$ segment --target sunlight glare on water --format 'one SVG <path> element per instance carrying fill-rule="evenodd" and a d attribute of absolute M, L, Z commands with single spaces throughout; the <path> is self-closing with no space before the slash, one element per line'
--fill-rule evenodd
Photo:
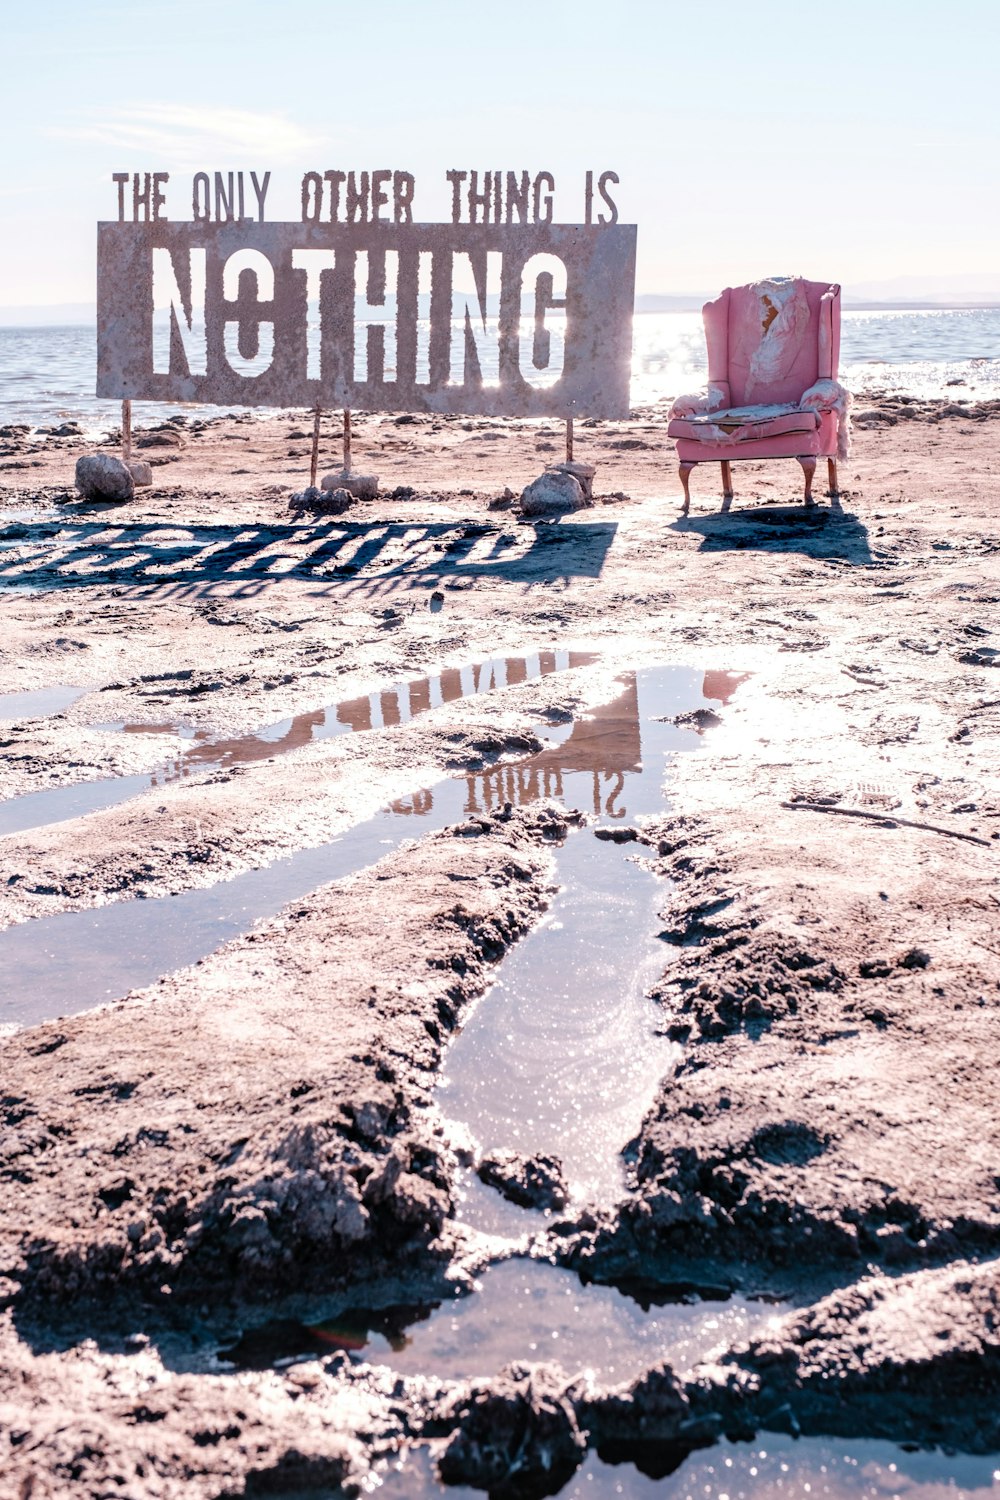
<path fill-rule="evenodd" d="M 1000 1491 L 995 1458 L 937 1452 L 907 1452 L 887 1442 L 818 1438 L 794 1438 L 764 1432 L 750 1444 L 724 1442 L 681 1459 L 673 1445 L 663 1445 L 660 1453 L 649 1443 L 641 1461 L 649 1472 L 642 1472 L 630 1462 L 606 1462 L 591 1452 L 573 1478 L 558 1492 L 560 1500 L 898 1500 L 986 1500 Z M 373 1477 L 370 1491 L 384 1500 L 482 1500 L 483 1492 L 465 1486 L 443 1487 L 426 1449 L 415 1449 Z"/>
<path fill-rule="evenodd" d="M 856 393 L 881 389 L 931 398 L 984 399 L 1000 396 L 1000 308 L 844 311 L 842 325 L 841 380 Z M 93 326 L 82 326 L 0 328 L 0 425 L 15 422 L 40 424 L 69 419 L 80 421 L 88 433 L 97 434 L 118 426 L 121 408 L 114 402 L 95 399 L 96 336 Z M 632 407 L 664 401 L 703 385 L 707 371 L 701 312 L 637 314 L 633 322 Z M 140 407 L 143 424 L 161 420 L 180 408 L 143 402 Z M 554 364 L 562 358 L 562 335 L 558 316 L 550 318 Z M 190 415 L 213 415 L 219 408 L 188 407 Z"/>
<path fill-rule="evenodd" d="M 1000 308 L 951 310 L 845 310 L 842 316 L 840 379 L 855 394 L 879 390 L 930 398 L 994 399 L 1000 396 Z M 632 406 L 660 401 L 703 386 L 708 374 L 701 312 L 637 314 L 633 333 Z"/>

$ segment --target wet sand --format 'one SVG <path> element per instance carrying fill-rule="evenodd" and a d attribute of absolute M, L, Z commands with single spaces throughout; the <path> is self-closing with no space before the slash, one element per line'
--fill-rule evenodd
<path fill-rule="evenodd" d="M 0 580 L 6 587 L 0 694 L 84 689 L 74 701 L 18 699 L 0 719 L 0 792 L 7 800 L 118 777 L 139 778 L 127 801 L 0 838 L 0 942 L 31 922 L 203 890 L 319 848 L 395 805 L 412 836 L 357 874 L 318 885 L 199 962 L 95 1013 L 64 1003 L 2 1043 L 0 1495 L 209 1496 L 348 1484 L 404 1439 L 447 1441 L 451 1476 L 485 1485 L 514 1441 L 562 1456 L 568 1478 L 586 1446 L 627 1459 L 770 1430 L 996 1450 L 1000 1126 L 994 1106 L 1000 1000 L 1000 615 L 1000 488 L 992 475 L 998 411 L 895 401 L 860 414 L 839 511 L 796 507 L 797 465 L 737 466 L 734 511 L 720 517 L 713 471 L 695 471 L 691 518 L 678 520 L 679 486 L 657 414 L 577 429 L 577 457 L 597 464 L 597 505 L 555 522 L 526 525 L 506 499 L 562 451 L 556 424 L 360 420 L 355 459 L 389 494 L 339 516 L 294 516 L 287 502 L 307 481 L 306 423 L 225 421 L 148 446 L 156 485 L 125 506 L 83 506 L 69 494 L 78 441 L 8 434 L 0 454 Z M 550 1215 L 520 1243 L 477 1234 L 455 1217 L 460 1175 L 476 1146 L 448 1134 L 435 1093 L 448 1039 L 553 898 L 553 854 L 580 831 L 552 799 L 504 811 L 517 766 L 622 694 L 621 674 L 659 662 L 694 668 L 712 705 L 694 752 L 669 759 L 662 811 L 627 823 L 633 853 L 661 878 L 659 975 L 652 984 L 665 1035 L 683 1049 L 625 1154 L 626 1196 Z M 213 1368 L 206 1353 L 253 1325 L 448 1296 L 515 1246 L 646 1298 L 726 1292 L 785 1303 L 767 1332 L 608 1393 L 572 1368 L 468 1382 L 379 1373 L 338 1353 L 279 1370 Z M 470 694 L 390 697 L 389 686 L 559 650 L 578 657 Z M 616 773 L 585 759 L 560 790 L 586 820 L 609 820 Z M 464 788 L 454 821 L 422 838 L 425 789 L 458 774 Z M 369 723 L 320 736 L 329 705 L 354 702 Z M 2 1019 L 25 1020 L 9 978 Z"/>

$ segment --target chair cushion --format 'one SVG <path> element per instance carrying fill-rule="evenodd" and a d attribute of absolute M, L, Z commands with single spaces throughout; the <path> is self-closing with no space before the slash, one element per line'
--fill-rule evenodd
<path fill-rule="evenodd" d="M 801 410 L 793 406 L 752 406 L 671 419 L 667 431 L 669 437 L 726 445 L 798 433 L 815 433 L 819 426 L 819 414 L 813 409 Z"/>

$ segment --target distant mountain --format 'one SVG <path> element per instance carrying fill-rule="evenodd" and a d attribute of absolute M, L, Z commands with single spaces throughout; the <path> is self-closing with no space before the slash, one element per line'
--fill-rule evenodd
<path fill-rule="evenodd" d="M 844 285 L 843 300 L 846 307 L 873 309 L 988 306 L 1000 305 L 1000 273 L 984 273 L 931 276 L 903 275 L 886 280 L 855 283 Z M 91 301 L 46 305 L 0 305 L 0 327 L 94 325 L 97 306 Z M 638 294 L 635 300 L 636 314 L 700 311 L 705 302 L 718 294 L 718 289 L 698 293 L 676 294 Z"/>
<path fill-rule="evenodd" d="M 52 326 L 86 324 L 93 325 L 96 320 L 96 304 L 91 301 L 49 305 L 0 305 L 0 327 L 26 326 Z"/>
<path fill-rule="evenodd" d="M 717 295 L 717 291 L 704 293 L 680 295 L 641 294 L 635 297 L 635 313 L 687 312 L 700 311 L 706 301 Z"/>
<path fill-rule="evenodd" d="M 1000 303 L 1000 273 L 983 272 L 934 276 L 903 275 L 885 280 L 851 284 L 844 287 L 844 300 L 847 305 L 865 304 L 883 307 L 892 306 L 971 306 Z"/>

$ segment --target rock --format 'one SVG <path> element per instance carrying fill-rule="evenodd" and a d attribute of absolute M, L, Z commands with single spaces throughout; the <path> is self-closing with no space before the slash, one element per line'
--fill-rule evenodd
<path fill-rule="evenodd" d="M 152 469 L 149 463 L 139 460 L 130 462 L 128 466 L 135 487 L 148 487 L 152 485 Z"/>
<path fill-rule="evenodd" d="M 569 461 L 551 466 L 553 472 L 570 474 L 577 479 L 583 492 L 585 500 L 590 505 L 593 501 L 593 480 L 596 474 L 596 470 L 594 466 L 575 461 Z"/>
<path fill-rule="evenodd" d="M 79 423 L 74 421 L 69 421 L 56 426 L 38 428 L 39 435 L 62 438 L 82 436 L 82 429 Z"/>
<path fill-rule="evenodd" d="M 370 501 L 377 498 L 379 482 L 377 475 L 361 475 L 353 474 L 342 471 L 328 473 L 321 479 L 321 488 L 326 491 L 341 489 L 348 491 L 355 499 Z"/>
<path fill-rule="evenodd" d="M 552 1156 L 542 1155 L 526 1157 L 512 1150 L 501 1150 L 486 1155 L 476 1171 L 482 1182 L 497 1189 L 505 1198 L 521 1207 L 537 1209 L 562 1209 L 566 1205 L 568 1193 L 560 1162 Z"/>
<path fill-rule="evenodd" d="M 316 486 L 311 486 L 300 492 L 293 493 L 290 500 L 292 508 L 314 508 L 326 500 L 323 494 Z"/>
<path fill-rule="evenodd" d="M 688 728 L 699 734 L 703 733 L 707 729 L 720 725 L 722 721 L 719 715 L 712 710 L 703 708 L 693 710 L 673 716 L 671 722 L 680 727 Z"/>
<path fill-rule="evenodd" d="M 159 428 L 137 434 L 135 438 L 135 445 L 140 448 L 163 447 L 181 447 L 184 443 L 184 437 L 174 427 L 165 425 Z"/>
<path fill-rule="evenodd" d="M 581 484 L 574 475 L 554 470 L 546 472 L 526 487 L 522 493 L 520 503 L 522 515 L 536 515 L 574 511 L 584 507 L 586 502 Z"/>
<path fill-rule="evenodd" d="M 134 482 L 132 474 L 121 460 L 110 455 L 100 454 L 83 455 L 77 462 L 75 468 L 75 480 L 76 488 L 84 498 L 127 501 L 134 497 Z"/>
<path fill-rule="evenodd" d="M 488 1491 L 491 1500 L 537 1500 L 557 1493 L 569 1481 L 584 1457 L 586 1446 L 563 1375 L 558 1365 L 510 1366 L 487 1388 L 473 1392 L 456 1432 L 439 1460 L 440 1477 L 449 1485 L 468 1484 Z"/>
<path fill-rule="evenodd" d="M 639 833 L 635 827 L 613 825 L 611 826 L 600 826 L 593 829 L 594 836 L 600 840 L 621 844 L 637 841 Z"/>
<path fill-rule="evenodd" d="M 292 498 L 292 504 L 317 512 L 328 514 L 341 514 L 354 504 L 355 498 L 348 490 L 341 488 L 324 491 L 312 486 Z"/>

